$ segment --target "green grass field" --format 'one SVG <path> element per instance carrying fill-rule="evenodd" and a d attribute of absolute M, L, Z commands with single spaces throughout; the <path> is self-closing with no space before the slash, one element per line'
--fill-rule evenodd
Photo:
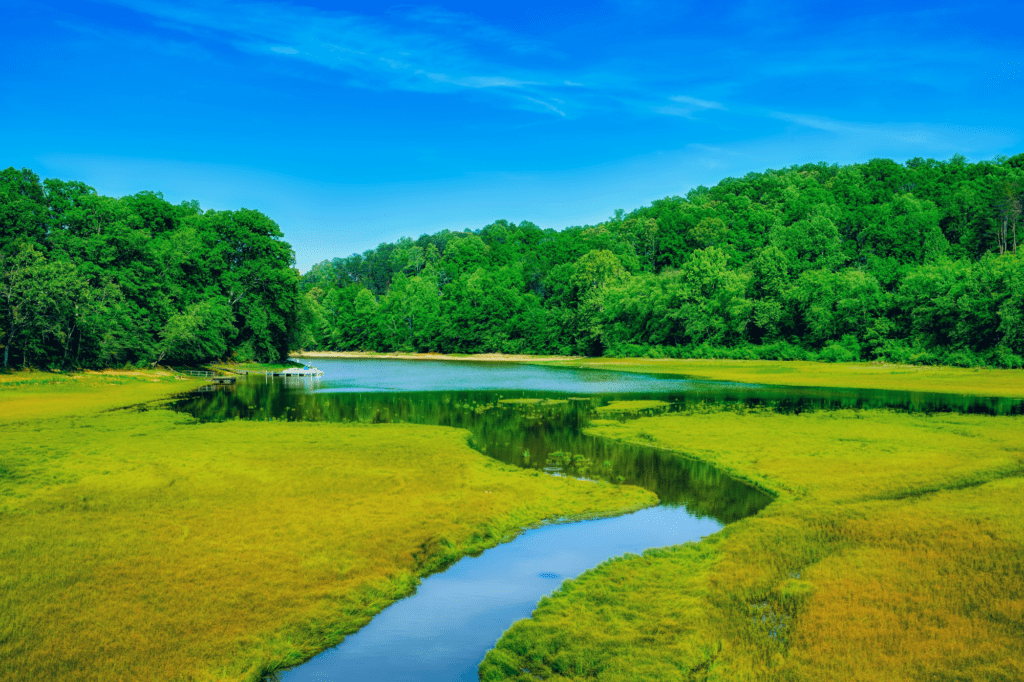
<path fill-rule="evenodd" d="M 469 448 L 466 432 L 438 427 L 267 422 L 200 423 L 168 410 L 115 409 L 157 399 L 198 384 L 163 373 L 142 371 L 60 375 L 21 372 L 0 377 L 0 680 L 255 680 L 268 670 L 299 661 L 336 642 L 366 623 L 373 614 L 415 588 L 418 577 L 459 557 L 511 537 L 522 528 L 552 518 L 611 514 L 652 504 L 655 496 L 645 490 L 540 475 L 500 464 Z"/>
<path fill-rule="evenodd" d="M 706 540 L 613 560 L 568 583 L 505 634 L 480 668 L 484 680 L 875 680 L 1024 680 L 1024 421 L 1021 417 L 852 411 L 782 414 L 760 410 L 705 409 L 645 418 L 625 423 L 599 419 L 590 430 L 595 435 L 664 447 L 714 464 L 778 496 L 758 515 L 733 524 Z"/>

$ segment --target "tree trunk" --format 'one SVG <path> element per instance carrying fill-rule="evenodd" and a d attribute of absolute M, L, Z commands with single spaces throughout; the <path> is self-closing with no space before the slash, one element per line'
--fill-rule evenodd
<path fill-rule="evenodd" d="M 5 369 L 9 367 L 9 352 L 15 340 L 16 326 L 12 325 L 8 333 L 6 343 L 4 349 L 4 362 L 3 366 Z"/>
<path fill-rule="evenodd" d="M 62 372 L 65 366 L 69 348 L 72 342 L 74 332 L 77 325 L 75 325 L 68 334 L 61 365 L 61 370 Z"/>
<path fill-rule="evenodd" d="M 1012 229 L 1013 247 L 1012 249 L 1015 256 L 1017 252 L 1017 238 L 1016 233 L 1017 221 L 1020 211 L 1019 205 L 1018 205 L 1016 214 L 1013 216 Z"/>

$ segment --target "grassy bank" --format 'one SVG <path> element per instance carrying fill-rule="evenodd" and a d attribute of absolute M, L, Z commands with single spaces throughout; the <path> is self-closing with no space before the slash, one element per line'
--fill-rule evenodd
<path fill-rule="evenodd" d="M 526 526 L 557 516 L 605 514 L 654 502 L 644 490 L 535 475 L 491 461 L 467 446 L 465 431 L 408 425 L 343 425 L 277 422 L 198 423 L 166 410 L 116 410 L 118 406 L 152 400 L 197 383 L 154 372 L 70 376 L 23 372 L 0 378 L 0 629 L 0 680 L 250 680 L 275 667 L 300 661 L 358 628 L 383 607 L 412 590 L 421 575 L 461 555 L 494 544 Z"/>
<path fill-rule="evenodd" d="M 984 369 L 875 363 L 830 363 L 795 361 L 782 362 L 747 360 L 697 360 L 591 358 L 558 361 L 556 365 L 660 374 L 673 374 L 711 380 L 783 386 L 848 388 L 930 392 L 1000 397 L 1024 398 L 1024 370 Z"/>
<path fill-rule="evenodd" d="M 710 410 L 643 418 L 629 423 L 598 421 L 592 434 L 665 447 L 715 464 L 779 496 L 757 516 L 736 523 L 704 541 L 613 560 L 575 580 L 541 603 L 532 618 L 515 624 L 488 655 L 481 669 L 485 680 L 569 679 L 644 680 L 1017 680 L 1024 678 L 1024 531 L 1019 511 L 1024 505 L 1024 424 L 1020 418 L 849 411 L 783 415 L 771 411 Z"/>

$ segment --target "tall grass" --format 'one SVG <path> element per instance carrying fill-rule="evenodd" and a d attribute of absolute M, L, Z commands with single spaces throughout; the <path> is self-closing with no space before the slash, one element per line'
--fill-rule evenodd
<path fill-rule="evenodd" d="M 183 415 L 162 410 L 111 410 L 119 405 L 153 399 L 188 384 L 152 373 L 135 376 L 95 375 L 54 383 L 21 384 L 0 393 L 0 680 L 254 680 L 270 670 L 302 660 L 353 632 L 383 607 L 413 590 L 420 576 L 466 554 L 507 539 L 523 527 L 556 517 L 607 514 L 652 504 L 655 496 L 641 489 L 535 475 L 493 461 L 468 448 L 466 432 L 437 427 L 269 422 L 198 424 Z"/>
<path fill-rule="evenodd" d="M 649 417 L 626 423 L 600 421 L 591 431 L 597 435 L 659 445 L 718 465 L 779 496 L 776 501 L 756 516 L 737 522 L 704 541 L 613 560 L 567 584 L 540 605 L 531 619 L 514 624 L 480 666 L 483 680 L 1024 680 L 1024 524 L 1019 513 L 1024 506 L 1024 422 L 1020 417 L 900 414 L 889 412 L 823 412 L 786 415 L 771 412 L 723 410 Z"/>

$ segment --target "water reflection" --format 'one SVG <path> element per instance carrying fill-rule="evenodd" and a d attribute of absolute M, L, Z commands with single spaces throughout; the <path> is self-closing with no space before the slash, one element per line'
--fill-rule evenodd
<path fill-rule="evenodd" d="M 246 377 L 233 387 L 188 396 L 173 406 L 204 421 L 235 419 L 378 423 L 411 423 L 462 428 L 473 434 L 473 445 L 487 455 L 517 466 L 576 476 L 640 485 L 658 494 L 662 504 L 683 505 L 698 515 L 711 516 L 725 524 L 755 512 L 769 502 L 766 496 L 706 465 L 659 450 L 596 439 L 582 433 L 597 409 L 617 400 L 662 400 L 670 411 L 701 409 L 709 405 L 725 405 L 735 409 L 764 408 L 790 413 L 824 409 L 890 409 L 917 412 L 949 411 L 992 414 L 1024 414 L 1024 401 L 1002 398 L 872 390 L 775 387 L 701 381 L 675 377 L 499 363 L 374 360 L 327 360 L 316 363 L 326 373 L 319 379 L 273 379 L 258 375 Z M 625 420 L 631 415 L 622 413 L 612 416 Z"/>
<path fill-rule="evenodd" d="M 900 392 L 774 387 L 695 381 L 673 377 L 502 364 L 412 361 L 330 360 L 315 363 L 326 373 L 319 379 L 272 379 L 257 374 L 220 390 L 203 390 L 184 397 L 173 406 L 206 422 L 235 419 L 381 423 L 411 423 L 457 427 L 471 432 L 474 446 L 489 456 L 518 466 L 564 474 L 640 485 L 657 493 L 662 505 L 625 516 L 533 529 L 514 541 L 460 561 L 444 572 L 425 579 L 415 595 L 394 604 L 339 646 L 279 675 L 282 680 L 408 680 L 445 682 L 477 679 L 477 663 L 513 621 L 529 615 L 538 599 L 560 583 L 612 556 L 700 539 L 727 523 L 757 512 L 771 499 L 708 465 L 659 450 L 590 438 L 581 432 L 598 414 L 597 409 L 617 400 L 660 400 L 668 411 L 702 410 L 712 405 L 735 409 L 764 408 L 794 413 L 823 409 L 881 409 L 1022 414 L 1022 401 Z M 629 419 L 627 412 L 603 417 Z"/>
<path fill-rule="evenodd" d="M 485 390 L 443 390 L 400 392 L 372 392 L 338 391 L 336 383 L 345 382 L 345 389 L 356 388 L 349 373 L 341 380 L 332 380 L 330 375 L 345 372 L 350 366 L 347 361 L 343 367 L 319 365 L 325 370 L 325 379 L 285 380 L 251 376 L 227 390 L 193 394 L 175 403 L 173 408 L 192 414 L 204 422 L 237 419 L 307 421 L 343 423 L 411 423 L 454 427 L 468 430 L 472 435 L 471 444 L 485 454 L 513 465 L 554 473 L 642 486 L 656 493 L 662 504 L 685 506 L 691 513 L 727 523 L 754 513 L 771 501 L 769 496 L 735 480 L 710 465 L 650 447 L 635 446 L 590 437 L 581 432 L 593 416 L 593 409 L 614 400 L 636 397 L 633 393 L 602 394 L 583 396 L 507 387 Z M 484 380 L 493 382 L 498 370 L 515 383 L 523 384 L 525 374 L 506 364 L 498 368 L 484 367 Z M 410 362 L 421 381 L 435 382 L 438 377 L 422 371 L 424 362 Z M 636 390 L 650 390 L 643 377 L 627 377 L 626 387 Z M 388 385 L 395 376 L 381 380 L 380 368 L 375 368 L 374 385 Z M 602 377 L 600 383 L 622 389 L 624 384 Z M 402 376 L 407 368 L 391 365 L 389 374 Z M 439 375 L 450 381 L 452 370 L 442 367 Z M 595 382 L 583 372 L 586 385 L 595 386 Z"/>

